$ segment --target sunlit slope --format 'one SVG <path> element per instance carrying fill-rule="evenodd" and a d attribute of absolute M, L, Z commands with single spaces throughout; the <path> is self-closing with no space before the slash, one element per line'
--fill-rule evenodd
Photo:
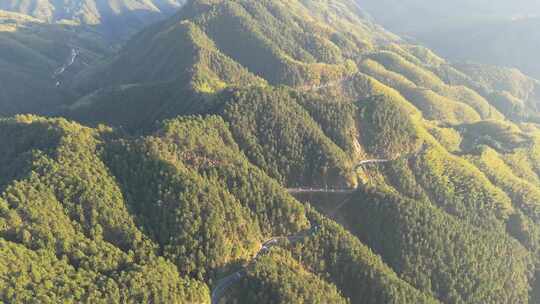
<path fill-rule="evenodd" d="M 348 0 L 331 3 L 315 1 L 292 2 L 278 1 L 189 1 L 177 15 L 138 34 L 113 58 L 106 63 L 77 75 L 73 87 L 84 97 L 75 104 L 78 113 L 81 103 L 87 109 L 95 104 L 124 103 L 123 98 L 113 97 L 119 90 L 130 96 L 135 96 L 133 103 L 144 103 L 146 95 L 130 92 L 143 83 L 152 97 L 155 86 L 167 86 L 176 93 L 175 98 L 166 98 L 178 108 L 186 108 L 185 103 L 193 104 L 193 97 L 181 98 L 184 88 L 205 95 L 211 95 L 227 87 L 254 85 L 288 85 L 303 91 L 333 91 L 337 87 L 346 87 L 347 82 L 359 73 L 366 74 L 398 92 L 421 111 L 426 118 L 452 123 L 473 122 L 485 119 L 503 119 L 503 115 L 522 120 L 536 120 L 537 83 L 516 71 L 502 68 L 496 71 L 498 80 L 482 78 L 482 72 L 495 76 L 494 68 L 480 65 L 452 65 L 425 48 L 401 43 L 399 39 L 363 17 L 361 8 Z M 106 87 L 116 87 L 116 89 L 96 94 L 95 90 Z"/>
<path fill-rule="evenodd" d="M 391 303 L 438 303 L 432 297 L 415 289 L 397 276 L 395 272 L 367 247 L 337 225 L 300 204 L 273 180 L 247 161 L 240 151 L 223 120 L 217 117 L 199 118 L 181 118 L 165 122 L 153 135 L 129 139 L 120 137 L 109 128 L 92 129 L 64 120 L 48 120 L 28 115 L 0 121 L 0 136 L 8 145 L 2 146 L 2 163 L 10 162 L 10 166 L 2 166 L 0 206 L 2 210 L 0 236 L 4 261 L 0 269 L 12 283 L 2 288 L 0 297 L 7 302 L 33 300 L 71 302 L 143 302 L 151 300 L 160 303 L 209 303 L 208 286 L 215 286 L 216 279 L 237 268 L 238 264 L 251 260 L 260 243 L 272 236 L 292 235 L 317 224 L 319 232 L 294 247 L 284 246 L 283 262 L 269 255 L 259 267 L 275 272 L 277 266 L 291 269 L 272 287 L 286 299 L 290 298 L 288 281 L 302 294 L 305 284 L 293 278 L 304 278 L 314 286 L 323 286 L 330 294 L 308 296 L 348 300 L 352 303 L 377 303 L 379 298 Z M 254 294 L 271 291 L 265 288 L 255 286 L 249 290 Z M 346 264 L 337 263 L 332 256 L 339 256 Z M 259 279 L 273 280 L 272 276 Z"/>
<path fill-rule="evenodd" d="M 514 109 L 505 105 L 500 96 L 512 99 L 526 98 L 522 109 L 533 109 L 535 102 L 533 82 L 525 77 L 519 78 L 509 70 L 500 68 L 500 83 L 478 76 L 489 68 L 484 66 L 469 67 L 478 73 L 466 72 L 464 66 L 453 66 L 426 48 L 400 43 L 398 39 L 362 17 L 361 11 L 351 2 L 343 1 L 332 4 L 315 1 L 294 2 L 270 1 L 190 1 L 177 15 L 142 32 L 134 38 L 110 61 L 81 73 L 74 79 L 75 89 L 86 95 L 64 109 L 63 115 L 92 124 L 102 122 L 132 130 L 149 129 L 156 121 L 184 114 L 220 114 L 231 126 L 233 134 L 252 162 L 264 169 L 266 173 L 288 186 L 355 186 L 358 180 L 354 171 L 355 162 L 363 158 L 394 157 L 414 152 L 420 147 L 422 137 L 414 132 L 429 132 L 414 129 L 411 136 L 400 138 L 401 133 L 390 139 L 391 133 L 379 133 L 404 127 L 396 117 L 382 115 L 378 122 L 366 123 L 364 119 L 371 115 L 360 107 L 365 103 L 377 103 L 382 100 L 373 97 L 381 94 L 417 120 L 416 129 L 426 124 L 430 132 L 436 132 L 434 125 L 455 125 L 480 123 L 485 120 L 504 120 L 505 116 L 518 120 L 534 120 L 536 115 L 510 115 Z M 365 148 L 361 142 L 380 140 L 376 149 Z M 274 90 L 272 85 L 290 85 L 290 90 Z M 351 16 L 345 20 L 335 19 L 338 15 Z M 314 38 L 321 43 L 312 44 Z"/>
<path fill-rule="evenodd" d="M 479 65 L 452 64 L 423 47 L 407 44 L 365 19 L 360 9 L 348 1 L 200 1 L 191 1 L 175 16 L 136 35 L 117 55 L 95 68 L 77 74 L 72 88 L 83 97 L 63 107 L 65 115 L 97 127 L 89 129 L 72 122 L 23 116 L 5 120 L 0 127 L 6 140 L 0 185 L 7 203 L 4 214 L 33 214 L 34 196 L 11 203 L 25 185 L 42 185 L 36 195 L 50 195 L 56 207 L 38 209 L 36 218 L 68 218 L 57 235 L 78 240 L 65 251 L 55 234 L 42 236 L 42 229 L 22 231 L 34 217 L 6 217 L 4 239 L 30 251 L 50 253 L 54 261 L 66 254 L 67 262 L 98 277 L 104 268 L 113 273 L 109 282 L 121 290 L 126 282 L 119 279 L 126 270 L 111 257 L 108 265 L 80 264 L 78 258 L 109 261 L 77 247 L 88 241 L 125 257 L 129 269 L 160 263 L 176 271 L 170 274 L 175 285 L 162 292 L 161 303 L 175 297 L 204 302 L 224 277 L 242 271 L 243 277 L 224 294 L 223 301 L 258 301 L 268 303 L 311 301 L 326 303 L 537 303 L 539 255 L 540 133 L 536 124 L 537 82 L 515 70 Z M 299 203 L 286 189 L 328 197 L 323 209 Z M 275 238 L 301 234 L 300 241 L 281 243 L 265 250 L 262 245 Z M 150 298 L 155 289 L 135 288 Z M 85 293 L 91 293 L 89 285 L 76 281 Z M 338 191 L 339 201 L 330 199 Z M 69 228 L 69 235 L 59 233 Z"/>
<path fill-rule="evenodd" d="M 397 39 L 380 28 L 364 20 L 354 13 L 358 9 L 349 2 L 331 4 L 322 2 L 255 1 L 190 1 L 176 16 L 160 24 L 149 28 L 134 38 L 111 64 L 95 72 L 84 80 L 93 84 L 92 80 L 104 82 L 108 81 L 108 85 L 175 78 L 191 71 L 197 76 L 207 82 L 211 75 L 229 71 L 220 66 L 219 61 L 206 59 L 202 56 L 192 56 L 204 51 L 218 53 L 229 61 L 233 61 L 272 84 L 310 85 L 318 85 L 354 72 L 354 62 L 350 59 L 361 51 L 369 49 L 376 40 Z M 243 83 L 218 75 L 220 80 L 224 81 L 229 85 Z M 136 71 L 128 64 L 138 62 Z M 195 70 L 200 65 L 208 69 L 202 71 Z M 337 18 L 345 14 L 348 18 Z M 153 66 L 145 68 L 145 64 Z"/>
<path fill-rule="evenodd" d="M 1 121 L 2 151 L 2 194 L 0 199 L 2 228 L 0 233 L 3 262 L 0 271 L 7 280 L 3 284 L 1 298 L 7 302 L 29 302 L 33 301 L 52 302 L 137 302 L 152 299 L 161 302 L 198 303 L 208 303 L 208 289 L 203 283 L 181 276 L 170 262 L 156 256 L 156 245 L 140 228 L 124 202 L 122 191 L 99 156 L 98 149 L 100 142 L 98 132 L 63 120 L 49 121 L 32 117 L 20 117 Z"/>

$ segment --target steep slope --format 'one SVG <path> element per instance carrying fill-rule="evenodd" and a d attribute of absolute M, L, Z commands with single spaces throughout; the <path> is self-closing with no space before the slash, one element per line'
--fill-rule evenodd
<path fill-rule="evenodd" d="M 380 193 L 360 192 L 351 202 L 346 215 L 353 229 L 361 239 L 371 246 L 411 284 L 421 290 L 432 292 L 444 303 L 527 303 L 528 295 L 528 281 L 531 275 L 532 261 L 526 249 L 515 240 L 498 231 L 486 231 L 464 224 L 419 198 L 405 199 L 392 193 Z M 391 221 L 395 225 L 383 225 L 381 218 Z M 506 286 L 515 286 L 511 292 Z"/>
<path fill-rule="evenodd" d="M 112 54 L 115 48 L 143 27 L 173 14 L 183 3 L 175 0 L 143 1 L 103 1 L 83 0 L 63 1 L 12 0 L 0 2 L 0 68 L 3 72 L 0 78 L 0 116 L 6 116 L 21 113 L 36 113 L 49 115 L 58 112 L 65 104 L 74 102 L 78 95 L 68 88 L 68 84 L 76 73 L 92 65 L 99 59 Z"/>
<path fill-rule="evenodd" d="M 489 97 L 494 107 L 512 119 L 517 120 L 528 120 L 538 122 L 538 109 L 540 97 L 540 82 L 525 75 L 520 70 L 499 67 L 475 64 L 455 64 L 455 68 L 467 74 L 472 79 L 480 84 Z"/>
<path fill-rule="evenodd" d="M 99 157 L 98 150 L 100 143 L 98 132 L 63 120 L 50 121 L 28 116 L 12 119 L 3 119 L 0 123 L 2 142 L 2 164 L 11 163 L 2 167 L 2 193 L 0 197 L 2 268 L 3 280 L 0 297 L 7 302 L 85 302 L 100 303 L 117 302 L 133 303 L 147 301 L 189 303 L 208 303 L 208 290 L 204 283 L 181 276 L 171 263 L 157 256 L 155 244 L 138 227 L 115 180 Z"/>
<path fill-rule="evenodd" d="M 358 50 L 367 50 L 378 40 L 397 39 L 353 13 L 358 9 L 351 3 L 345 2 L 335 5 L 319 2 L 292 2 L 270 1 L 259 2 L 247 1 L 190 1 L 177 15 L 167 21 L 148 29 L 133 39 L 123 50 L 111 65 L 99 69 L 87 78 L 82 78 L 79 87 L 86 91 L 100 87 L 102 83 L 114 85 L 137 82 L 162 81 L 177 78 L 190 71 L 203 80 L 216 73 L 225 82 L 223 73 L 231 72 L 220 64 L 223 60 L 233 61 L 272 84 L 285 84 L 303 86 L 318 85 L 354 72 L 354 63 L 348 59 L 357 54 Z M 156 59 L 142 62 L 152 62 L 153 66 L 149 68 L 141 67 L 136 71 L 129 65 L 149 56 Z M 203 56 L 191 57 L 192 52 L 199 53 L 205 51 L 215 53 L 221 58 L 217 62 L 205 60 Z M 328 12 L 327 16 L 313 14 L 324 10 Z M 243 84 L 231 78 L 227 84 Z M 90 83 L 94 87 L 86 88 L 83 83 Z M 198 71 L 197 66 L 202 66 L 206 70 Z M 186 57 L 178 54 L 191 54 Z M 152 77 L 157 74 L 165 76 Z M 349 32 L 353 27 L 357 29 Z"/>
<path fill-rule="evenodd" d="M 292 98 L 262 90 L 267 85 L 289 84 L 304 92 L 324 87 L 331 83 L 339 83 L 357 71 L 353 58 L 360 52 L 368 52 L 378 41 L 388 41 L 396 38 L 352 12 L 359 10 L 350 1 L 333 5 L 317 2 L 296 2 L 268 1 L 257 3 L 250 1 L 190 1 L 175 17 L 149 28 L 133 38 L 111 62 L 79 74 L 75 81 L 75 89 L 83 93 L 89 93 L 65 109 L 64 115 L 90 123 L 104 122 L 123 126 L 129 129 L 148 128 L 154 121 L 181 114 L 208 113 L 224 114 L 227 121 L 235 125 L 243 112 L 254 111 L 253 121 L 266 114 L 261 106 L 267 99 L 283 97 L 286 111 L 275 107 L 276 117 L 284 118 L 278 125 L 274 124 L 272 128 L 293 129 L 300 127 L 286 115 L 297 113 L 302 116 L 301 123 L 311 123 L 306 139 L 290 138 L 292 146 L 306 143 L 300 155 L 297 148 L 288 149 L 279 161 L 264 150 L 264 159 L 258 156 L 264 149 L 279 149 L 270 137 L 262 146 L 251 145 L 249 158 L 265 169 L 268 174 L 289 185 L 355 185 L 355 178 L 347 171 L 351 166 L 350 157 L 355 158 L 360 152 L 352 139 L 342 134 L 356 128 L 353 118 L 341 132 L 340 147 L 327 138 L 333 130 L 312 123 L 319 115 L 303 103 L 321 97 Z M 238 90 L 236 94 L 246 94 L 243 99 L 253 94 L 254 99 L 231 112 L 228 104 L 235 103 L 227 89 L 238 87 L 261 87 L 261 93 Z M 326 170 L 301 163 L 305 156 L 318 150 L 325 151 L 313 159 L 317 166 L 328 162 Z M 261 135 L 262 125 L 260 131 L 253 134 L 234 133 L 243 144 Z M 331 153 L 330 161 L 321 160 L 327 152 Z M 327 181 L 316 176 L 326 171 Z M 289 173 L 298 170 L 304 171 L 295 177 Z M 353 155 L 344 156 L 343 148 Z M 324 9 L 331 14 L 320 14 Z M 159 93 L 160 99 L 151 98 Z M 291 166 L 291 162 L 297 162 L 296 167 Z M 345 20 L 337 16 L 349 16 Z M 284 148 L 286 143 L 278 143 Z M 125 108 L 130 109 L 127 116 Z"/>
<path fill-rule="evenodd" d="M 427 49 L 403 43 L 396 37 L 363 18 L 362 12 L 353 2 L 343 1 L 331 4 L 311 1 L 301 2 L 267 1 L 259 2 L 239 1 L 190 1 L 175 17 L 149 28 L 132 39 L 120 53 L 108 63 L 80 74 L 74 82 L 74 88 L 84 96 L 73 106 L 78 117 L 84 116 L 85 111 L 97 112 L 91 108 L 120 108 L 125 100 L 118 93 L 128 96 L 136 108 L 146 100 L 146 95 L 136 94 L 142 84 L 150 96 L 164 90 L 169 92 L 160 106 L 177 115 L 189 108 L 191 113 L 205 110 L 200 108 L 193 110 L 193 104 L 215 104 L 207 97 L 227 87 L 254 85 L 287 85 L 303 91 L 330 91 L 336 87 L 344 87 L 360 71 L 395 89 L 423 112 L 427 118 L 451 123 L 476 121 L 489 118 L 502 119 L 501 113 L 516 119 L 536 120 L 537 88 L 530 89 L 532 79 L 524 81 L 513 70 L 501 69 L 499 78 L 518 83 L 519 89 L 509 91 L 503 86 L 486 85 L 484 79 L 467 75 L 472 73 L 453 66 Z M 517 111 L 511 105 L 521 102 L 523 110 Z M 491 67 L 476 65 L 475 69 L 480 72 Z M 155 111 L 150 111 L 153 120 L 161 118 Z M 105 87 L 114 89 L 95 91 Z"/>
<path fill-rule="evenodd" d="M 537 83 L 515 70 L 479 65 L 451 64 L 424 47 L 407 44 L 368 21 L 353 1 L 192 0 L 174 17 L 136 34 L 117 55 L 101 65 L 78 74 L 71 85 L 82 98 L 64 108 L 64 114 L 97 127 L 89 128 L 64 120 L 21 116 L 1 121 L 0 134 L 7 145 L 0 147 L 0 186 L 4 203 L 0 236 L 10 247 L 19 248 L 29 257 L 45 254 L 51 257 L 35 267 L 54 265 L 71 276 L 71 266 L 83 277 L 72 284 L 81 290 L 74 301 L 101 293 L 106 300 L 170 302 L 207 302 L 218 292 L 219 300 L 234 303 L 256 299 L 264 303 L 336 302 L 341 303 L 492 303 L 497 304 L 536 303 L 540 288 L 540 204 L 540 131 L 536 123 Z M 9 302 L 19 295 L 48 289 L 47 281 L 38 280 L 1 295 Z M 20 258 L 17 270 L 27 281 L 35 278 L 25 265 L 30 258 Z M 166 290 L 154 289 L 163 269 L 171 269 Z M 305 193 L 314 206 L 299 203 L 290 193 Z M 125 273 L 133 269 L 150 272 L 147 283 L 137 273 Z M 63 301 L 69 296 L 55 291 L 55 296 Z"/>
<path fill-rule="evenodd" d="M 347 303 L 334 286 L 328 284 L 316 276 L 308 272 L 285 251 L 280 250 L 262 258 L 253 268 L 248 274 L 243 283 L 244 295 L 234 297 L 245 303 L 253 302 L 264 303 L 288 303 L 305 301 L 311 303 Z"/>
<path fill-rule="evenodd" d="M 0 121 L 0 134 L 7 145 L 2 146 L 2 163 L 12 161 L 10 166 L 2 166 L 0 238 L 4 263 L 1 269 L 7 278 L 0 290 L 0 296 L 7 302 L 31 300 L 73 302 L 105 302 L 208 303 L 208 289 L 205 285 L 246 261 L 258 250 L 257 243 L 273 235 L 290 235 L 306 229 L 310 224 L 321 227 L 315 241 L 284 250 L 285 262 L 292 269 L 285 276 L 298 275 L 334 293 L 328 297 L 340 299 L 337 288 L 354 303 L 375 303 L 373 299 L 387 299 L 389 303 L 437 303 L 433 299 L 405 283 L 368 248 L 332 222 L 321 218 L 315 211 L 307 210 L 274 181 L 248 162 L 238 149 L 225 123 L 218 117 L 199 118 L 193 117 L 167 121 L 151 136 L 135 138 L 120 138 L 109 129 L 91 129 L 63 120 L 48 120 L 28 115 Z M 335 263 L 331 258 L 337 253 L 347 260 L 347 278 L 341 277 L 344 265 Z M 377 288 L 358 290 L 353 286 L 373 286 Z M 286 295 L 287 285 L 282 285 L 280 294 Z M 268 256 L 267 261 L 272 269 L 273 258 Z M 306 265 L 301 273 L 295 274 L 293 269 L 301 269 Z M 271 294 L 269 302 L 280 299 Z M 293 282 L 302 290 L 303 282 Z M 255 293 L 264 291 L 253 287 Z"/>

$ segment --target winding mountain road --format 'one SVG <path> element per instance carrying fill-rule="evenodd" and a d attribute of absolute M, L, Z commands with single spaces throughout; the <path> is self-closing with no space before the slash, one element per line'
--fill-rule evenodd
<path fill-rule="evenodd" d="M 343 193 L 345 194 L 352 193 L 357 189 L 353 188 L 317 188 L 300 187 L 296 188 L 289 188 L 286 190 L 290 193 Z M 370 159 L 366 160 L 362 160 L 355 165 L 354 170 L 356 170 L 361 167 L 365 165 L 371 164 L 384 163 L 392 161 L 394 159 Z"/>
<path fill-rule="evenodd" d="M 289 188 L 286 190 L 290 193 L 345 193 L 343 194 L 355 192 L 354 191 L 356 190 L 353 188 L 345 188 L 341 189 L 335 188 L 311 188 L 303 187 L 301 188 Z"/>
<path fill-rule="evenodd" d="M 337 80 L 331 81 L 328 82 L 323 84 L 317 85 L 306 85 L 297 87 L 298 90 L 303 91 L 316 91 L 327 88 L 336 86 L 341 85 L 347 82 L 352 81 L 357 74 L 352 74 L 354 75 L 349 75 Z"/>
<path fill-rule="evenodd" d="M 248 264 L 249 265 L 257 262 L 258 258 L 263 255 L 267 254 L 271 248 L 279 245 L 281 241 L 286 241 L 290 243 L 294 243 L 298 242 L 302 240 L 306 237 L 310 236 L 316 233 L 319 229 L 319 225 L 313 225 L 311 229 L 290 236 L 280 237 L 273 237 L 262 243 L 261 247 L 257 253 L 254 257 Z M 211 304 L 218 304 L 220 299 L 229 288 L 233 285 L 238 282 L 247 275 L 246 269 L 247 265 L 245 267 L 238 271 L 219 280 L 212 292 L 211 299 Z"/>
<path fill-rule="evenodd" d="M 280 237 L 273 237 L 261 244 L 261 247 L 249 264 L 256 263 L 258 258 L 263 255 L 268 253 L 271 248 L 279 245 L 281 241 L 287 241 L 291 243 L 299 242 L 305 238 L 314 234 L 321 228 L 317 225 L 312 225 L 311 229 L 290 236 Z M 211 304 L 218 304 L 220 299 L 229 288 L 247 275 L 246 266 L 240 270 L 219 280 L 212 292 L 211 299 Z M 351 194 L 355 192 L 356 188 L 337 189 L 323 188 L 290 188 L 286 190 L 290 193 L 338 193 Z M 355 165 L 354 170 L 369 164 L 376 164 L 389 162 L 398 159 L 400 155 L 398 155 L 393 159 L 369 159 L 360 161 Z M 330 217 L 334 217 L 338 210 L 342 208 L 353 196 L 348 194 L 341 202 L 339 202 L 334 210 L 328 214 Z M 411 154 L 415 155 L 420 153 L 428 147 L 424 144 L 420 150 Z"/>
<path fill-rule="evenodd" d="M 402 156 L 398 153 L 394 158 L 388 159 L 369 159 L 360 161 L 355 165 L 353 170 L 356 171 L 361 167 L 370 164 L 376 164 L 385 163 L 397 160 L 401 158 L 407 158 L 415 157 L 420 154 L 428 148 L 428 144 L 424 143 L 417 151 L 406 154 Z M 344 194 L 356 192 L 356 188 L 326 188 L 298 187 L 296 188 L 289 188 L 286 190 L 290 193 L 346 193 Z"/>
<path fill-rule="evenodd" d="M 218 304 L 220 299 L 228 288 L 233 285 L 239 281 L 247 274 L 245 270 L 246 269 L 241 270 L 221 279 L 218 283 L 216 287 L 212 292 L 211 299 L 211 304 Z"/>
<path fill-rule="evenodd" d="M 374 163 L 384 163 L 389 162 L 395 159 L 370 159 L 368 160 L 364 160 L 359 162 L 355 167 L 355 169 L 356 169 L 364 165 Z"/>
<path fill-rule="evenodd" d="M 75 61 L 79 55 L 79 53 L 78 49 L 72 47 L 70 55 L 65 63 L 54 71 L 53 75 L 53 79 L 57 80 L 56 85 L 58 88 L 61 84 L 61 82 L 58 78 L 71 66 L 75 63 Z"/>

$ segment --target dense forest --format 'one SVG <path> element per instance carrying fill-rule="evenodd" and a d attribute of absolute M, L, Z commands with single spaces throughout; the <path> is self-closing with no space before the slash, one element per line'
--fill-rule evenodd
<path fill-rule="evenodd" d="M 80 56 L 90 59 L 86 67 L 74 65 L 64 86 L 54 90 L 66 94 L 45 104 L 29 96 L 26 104 L 0 111 L 0 301 L 7 303 L 209 303 L 478 304 L 531 304 L 540 302 L 540 169 L 540 82 L 517 70 L 471 63 L 451 63 L 423 46 L 410 44 L 374 23 L 354 1 L 216 0 L 189 0 L 176 15 L 143 29 L 111 56 L 112 49 L 80 48 Z M 24 38 L 36 37 L 26 24 L 50 27 L 72 38 L 66 25 L 53 25 L 15 13 L 6 27 L 14 29 L 9 36 L 11 65 L 34 57 L 44 76 L 65 54 L 56 54 L 44 35 L 43 48 L 37 49 Z M 17 97 L 6 89 L 2 101 Z"/>

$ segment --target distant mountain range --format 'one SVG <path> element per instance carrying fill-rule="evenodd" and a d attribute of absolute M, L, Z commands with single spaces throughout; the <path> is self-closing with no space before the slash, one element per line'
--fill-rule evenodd
<path fill-rule="evenodd" d="M 379 22 L 391 30 L 400 33 L 404 33 L 422 31 L 432 26 L 439 26 L 445 24 L 449 26 L 452 25 L 457 27 L 472 21 L 495 19 L 512 19 L 522 17 L 527 17 L 540 16 L 540 2 L 533 0 L 517 0 L 513 1 L 499 0 L 472 0 L 438 1 L 436 5 L 431 1 L 425 0 L 356 0 L 360 5 Z"/>
<path fill-rule="evenodd" d="M 110 0 L 105 1 L 97 0 L 6 0 L 0 2 L 0 9 L 25 14 L 49 23 L 72 23 L 93 26 L 97 27 L 103 33 L 112 38 L 125 38 L 132 34 L 146 25 L 172 14 L 186 1 L 184 0 Z"/>
<path fill-rule="evenodd" d="M 499 65 L 518 68 L 536 78 L 540 78 L 540 62 L 537 58 L 540 47 L 540 2 L 532 0 L 507 1 L 503 0 L 487 1 L 471 0 L 438 2 L 433 6 L 433 1 L 421 0 L 366 0 L 357 2 L 364 7 L 375 20 L 394 32 L 419 43 L 423 43 L 450 59 L 457 61 L 471 61 L 479 63 Z"/>

